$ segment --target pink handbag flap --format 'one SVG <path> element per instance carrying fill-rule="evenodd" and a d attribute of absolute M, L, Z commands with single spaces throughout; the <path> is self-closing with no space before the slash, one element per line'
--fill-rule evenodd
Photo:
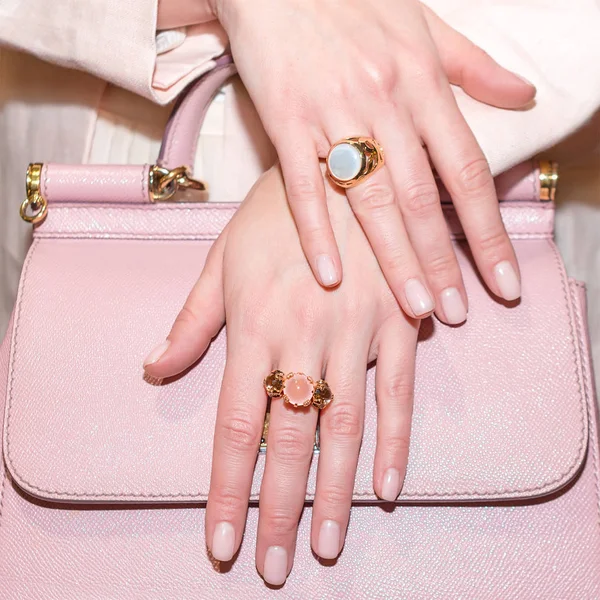
<path fill-rule="evenodd" d="M 45 223 L 38 229 L 23 271 L 12 333 L 4 439 L 5 459 L 11 475 L 20 487 L 34 496 L 56 501 L 153 503 L 205 501 L 209 488 L 214 421 L 225 356 L 225 334 L 221 332 L 201 362 L 181 377 L 160 384 L 145 379 L 141 364 L 147 352 L 164 337 L 198 274 L 211 242 L 236 210 L 234 206 L 163 205 L 102 207 L 54 205 Z M 552 205 L 543 203 L 531 204 L 506 203 L 501 209 L 521 263 L 524 299 L 516 306 L 508 306 L 489 296 L 476 276 L 465 250 L 452 208 L 445 209 L 455 235 L 470 301 L 469 319 L 463 327 L 449 328 L 432 319 L 423 324 L 418 351 L 415 406 L 408 475 L 399 502 L 482 502 L 543 496 L 566 485 L 580 469 L 587 445 L 587 420 L 572 306 L 563 265 L 552 241 Z M 355 500 L 373 501 L 372 470 L 376 439 L 374 369 L 368 377 L 365 430 L 355 487 Z M 265 455 L 259 454 L 251 499 L 257 500 Z M 311 468 L 306 498 L 313 499 L 318 453 Z"/>

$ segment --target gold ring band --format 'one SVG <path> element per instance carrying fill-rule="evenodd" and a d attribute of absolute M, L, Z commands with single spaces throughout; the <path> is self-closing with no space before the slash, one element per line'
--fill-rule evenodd
<path fill-rule="evenodd" d="M 271 398 L 281 398 L 288 404 L 296 408 L 305 407 L 312 405 L 321 410 L 327 406 L 333 401 L 334 397 L 327 382 L 321 379 L 315 382 L 311 377 L 299 372 L 291 372 L 287 374 L 279 370 L 274 370 L 264 379 L 264 385 L 267 395 Z"/>
<path fill-rule="evenodd" d="M 383 149 L 375 139 L 367 137 L 348 137 L 337 142 L 331 147 L 326 160 L 327 173 L 333 182 L 344 188 L 350 188 L 356 186 L 384 165 L 385 161 Z"/>

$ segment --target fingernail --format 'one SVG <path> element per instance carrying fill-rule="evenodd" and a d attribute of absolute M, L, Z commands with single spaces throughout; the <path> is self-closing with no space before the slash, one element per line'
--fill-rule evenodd
<path fill-rule="evenodd" d="M 318 542 L 318 549 L 317 554 L 324 559 L 333 559 L 337 557 L 339 553 L 340 537 L 340 528 L 337 522 L 332 520 L 325 520 L 321 525 Z"/>
<path fill-rule="evenodd" d="M 513 72 L 512 72 L 514 76 L 515 76 L 520 80 L 526 84 L 535 88 L 535 85 L 529 80 L 523 76 L 517 73 Z"/>
<path fill-rule="evenodd" d="M 391 468 L 385 472 L 383 479 L 381 490 L 381 499 L 388 501 L 395 501 L 399 495 L 401 483 L 400 478 L 400 473 L 397 469 Z"/>
<path fill-rule="evenodd" d="M 263 576 L 264 580 L 269 584 L 277 586 L 277 585 L 281 585 L 286 581 L 287 575 L 287 562 L 288 564 L 287 552 L 284 548 L 277 546 L 272 546 L 267 549 L 265 557 Z"/>
<path fill-rule="evenodd" d="M 220 561 L 229 561 L 233 558 L 235 543 L 235 531 L 231 523 L 227 522 L 221 522 L 216 525 L 213 537 L 211 552 L 214 558 Z"/>
<path fill-rule="evenodd" d="M 501 297 L 508 301 L 516 300 L 521 294 L 521 288 L 519 280 L 515 271 L 512 265 L 509 261 L 502 261 L 495 266 L 494 271 Z"/>
<path fill-rule="evenodd" d="M 154 364 L 159 361 L 161 357 L 165 354 L 170 345 L 170 340 L 165 341 L 153 349 L 144 361 L 143 366 L 146 367 Z"/>
<path fill-rule="evenodd" d="M 340 281 L 336 272 L 334 263 L 330 256 L 325 254 L 321 254 L 316 258 L 317 268 L 321 282 L 325 286 L 331 286 L 335 285 Z"/>
<path fill-rule="evenodd" d="M 409 279 L 405 284 L 405 292 L 407 300 L 415 316 L 419 316 L 432 311 L 434 307 L 433 300 L 424 285 L 417 279 Z"/>
<path fill-rule="evenodd" d="M 458 324 L 463 322 L 466 320 L 467 314 L 464 302 L 458 289 L 453 287 L 449 287 L 442 291 L 441 296 L 441 301 L 446 320 L 450 324 Z"/>

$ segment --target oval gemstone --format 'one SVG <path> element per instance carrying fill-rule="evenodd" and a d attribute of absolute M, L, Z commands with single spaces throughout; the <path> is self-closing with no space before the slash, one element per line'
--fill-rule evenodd
<path fill-rule="evenodd" d="M 362 167 L 362 154 L 356 147 L 348 143 L 340 143 L 333 148 L 329 154 L 327 161 L 331 174 L 341 181 L 349 181 L 356 177 L 360 172 Z"/>
<path fill-rule="evenodd" d="M 284 393 L 289 403 L 294 406 L 302 406 L 309 402 L 312 398 L 313 392 L 313 386 L 305 375 L 296 372 L 291 378 L 286 380 L 284 388 Z"/>

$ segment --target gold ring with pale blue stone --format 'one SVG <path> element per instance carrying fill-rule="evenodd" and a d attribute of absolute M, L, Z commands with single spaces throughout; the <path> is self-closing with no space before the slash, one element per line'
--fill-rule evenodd
<path fill-rule="evenodd" d="M 337 142 L 330 148 L 326 161 L 327 174 L 333 182 L 344 188 L 355 187 L 385 164 L 383 148 L 371 137 L 348 137 Z"/>
<path fill-rule="evenodd" d="M 315 382 L 311 377 L 301 373 L 291 372 L 287 374 L 279 370 L 274 370 L 264 379 L 264 386 L 268 396 L 271 398 L 281 398 L 288 404 L 296 408 L 305 407 L 312 405 L 319 409 L 323 409 L 333 401 L 334 397 L 327 382 L 321 379 Z"/>

